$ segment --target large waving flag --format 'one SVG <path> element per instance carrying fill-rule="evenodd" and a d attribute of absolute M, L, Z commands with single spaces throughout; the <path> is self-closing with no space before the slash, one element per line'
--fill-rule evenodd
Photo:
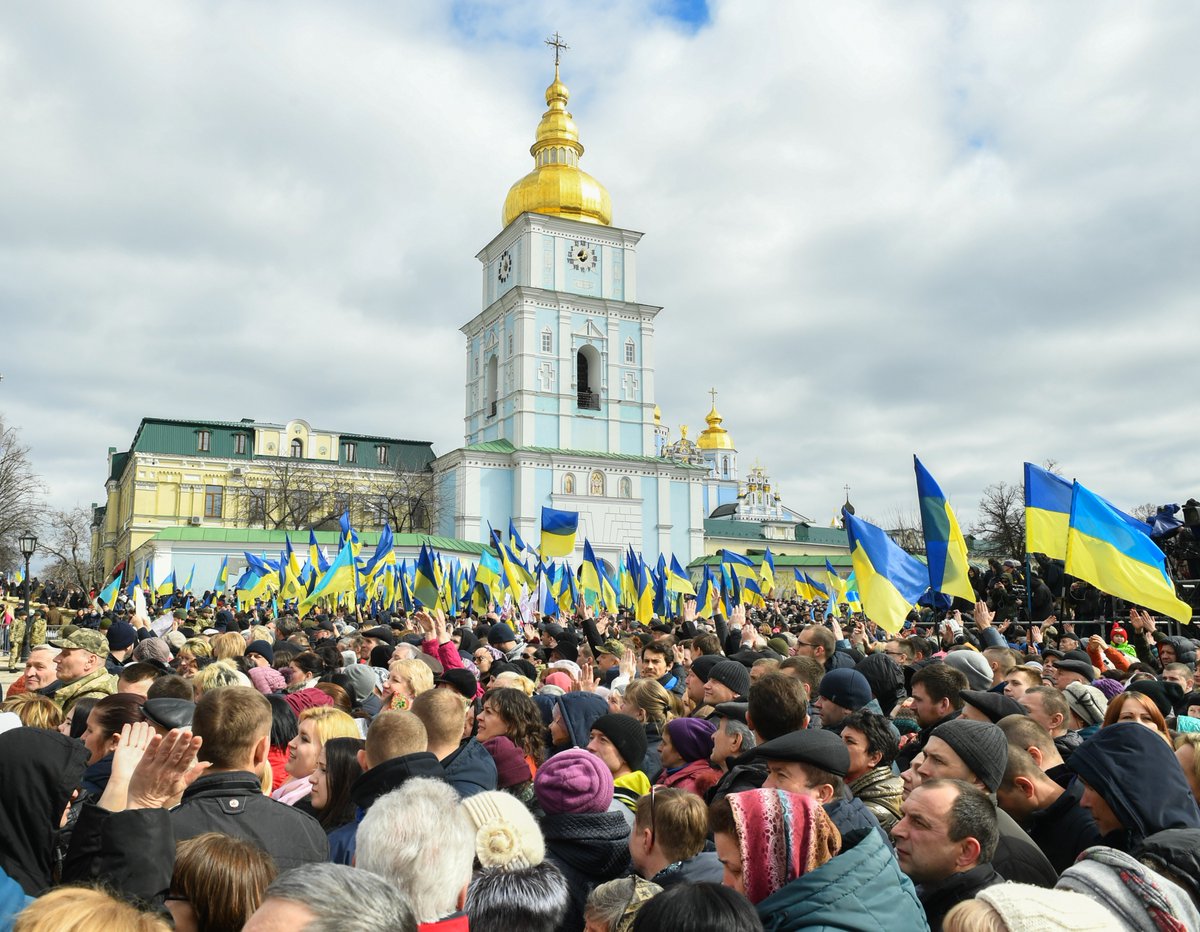
<path fill-rule="evenodd" d="M 214 582 L 213 590 L 217 592 L 224 592 L 228 587 L 228 556 L 226 555 L 223 559 Z"/>
<path fill-rule="evenodd" d="M 329 568 L 317 582 L 312 591 L 299 602 L 298 611 L 302 614 L 309 608 L 322 598 L 348 594 L 355 596 L 357 588 L 356 570 L 352 542 L 347 539 Z"/>
<path fill-rule="evenodd" d="M 1024 487 L 1026 530 L 1026 553 L 1043 553 L 1053 559 L 1066 559 L 1067 546 L 1073 488 L 1072 483 L 1027 461 L 1024 465 Z"/>
<path fill-rule="evenodd" d="M 191 593 L 193 588 L 196 564 L 194 562 L 186 582 L 183 587 L 182 591 L 185 593 Z"/>
<path fill-rule="evenodd" d="M 870 620 L 890 633 L 899 632 L 907 615 L 929 586 L 929 572 L 926 566 L 904 551 L 879 528 L 843 511 L 857 585 L 865 612 Z"/>
<path fill-rule="evenodd" d="M 968 576 L 968 560 L 966 543 L 953 511 L 937 483 L 914 454 L 914 463 L 922 526 L 927 553 L 929 585 L 934 591 L 961 598 L 974 603 L 976 596 Z"/>
<path fill-rule="evenodd" d="M 323 573 L 327 571 L 329 567 L 329 562 L 324 553 L 320 548 L 316 539 L 314 530 L 310 529 L 309 554 L 309 564 L 315 568 L 319 573 Z"/>
<path fill-rule="evenodd" d="M 509 539 L 508 544 L 510 548 L 519 554 L 524 552 L 528 548 L 516 529 L 513 521 L 510 517 L 509 526 Z"/>
<path fill-rule="evenodd" d="M 1149 537 L 1147 525 L 1120 511 L 1105 500 L 1076 482 L 1073 487 L 1066 555 L 1066 573 L 1095 585 L 1102 591 L 1161 613 L 1184 623 L 1191 621 L 1192 608 L 1177 598 L 1174 585 L 1167 573 L 1164 554 Z"/>
<path fill-rule="evenodd" d="M 156 589 L 156 594 L 161 597 L 169 596 L 173 596 L 177 585 L 174 568 L 171 572 Z"/>
<path fill-rule="evenodd" d="M 574 551 L 579 518 L 578 512 L 559 510 L 542 506 L 541 527 L 541 539 L 540 554 L 543 559 L 570 556 Z M 513 528 L 509 533 L 516 533 Z"/>
<path fill-rule="evenodd" d="M 769 595 L 773 593 L 775 587 L 774 574 L 774 563 L 772 555 L 768 546 L 765 550 L 760 568 L 760 586 L 761 590 L 764 595 Z"/>
<path fill-rule="evenodd" d="M 710 568 L 706 565 L 703 571 L 703 575 L 697 595 L 696 603 L 697 617 L 710 619 L 716 614 L 717 606 L 717 598 L 716 587 L 712 580 Z"/>
<path fill-rule="evenodd" d="M 673 554 L 669 563 L 666 568 L 665 587 L 668 591 L 690 595 L 697 595 L 694 585 Z"/>
<path fill-rule="evenodd" d="M 426 607 L 433 608 L 437 606 L 440 589 L 437 573 L 430 550 L 423 544 L 417 559 L 412 594 L 418 600 Z"/>

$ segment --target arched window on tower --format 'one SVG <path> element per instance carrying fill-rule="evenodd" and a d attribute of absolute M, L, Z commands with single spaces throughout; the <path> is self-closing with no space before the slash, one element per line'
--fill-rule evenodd
<path fill-rule="evenodd" d="M 301 439 L 297 438 L 291 441 L 290 448 L 290 455 L 294 458 L 303 458 L 303 443 Z"/>
<path fill-rule="evenodd" d="M 577 354 L 576 376 L 577 402 L 578 408 L 588 410 L 600 410 L 600 391 L 602 364 L 599 351 L 593 346 L 589 344 L 580 348 Z"/>
<path fill-rule="evenodd" d="M 728 456 L 724 456 L 722 459 L 722 473 L 724 478 L 730 478 L 730 460 Z"/>
<path fill-rule="evenodd" d="M 603 497 L 605 494 L 605 478 L 602 472 L 598 471 L 594 471 L 591 475 L 589 482 L 589 495 L 595 497 Z"/>
<path fill-rule="evenodd" d="M 575 495 L 575 478 L 573 473 L 566 473 L 563 478 L 562 483 L 562 491 L 564 495 Z"/>
<path fill-rule="evenodd" d="M 631 365 L 636 364 L 636 344 L 632 338 L 628 338 L 625 342 L 624 346 L 625 358 L 625 363 Z"/>
<path fill-rule="evenodd" d="M 630 477 L 621 477 L 619 485 L 619 494 L 622 499 L 632 499 L 632 483 Z"/>
<path fill-rule="evenodd" d="M 549 354 L 553 352 L 553 334 L 550 327 L 545 327 L 541 332 L 541 352 L 545 354 Z"/>
<path fill-rule="evenodd" d="M 487 362 L 485 385 L 485 404 L 488 418 L 496 417 L 498 402 L 498 361 L 496 355 L 491 355 Z"/>

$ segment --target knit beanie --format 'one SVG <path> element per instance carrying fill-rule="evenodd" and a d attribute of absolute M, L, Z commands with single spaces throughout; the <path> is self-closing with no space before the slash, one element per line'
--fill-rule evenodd
<path fill-rule="evenodd" d="M 1090 685 L 1075 682 L 1066 685 L 1062 691 L 1063 696 L 1072 712 L 1080 719 L 1084 726 L 1098 725 L 1103 722 L 1108 706 L 1108 699 L 1100 689 Z"/>
<path fill-rule="evenodd" d="M 547 674 L 542 681 L 547 685 L 558 687 L 565 692 L 571 690 L 572 686 L 571 678 L 567 673 L 560 671 L 556 671 Z"/>
<path fill-rule="evenodd" d="M 1128 685 L 1125 692 L 1140 692 L 1147 696 L 1156 706 L 1165 718 L 1174 713 L 1175 706 L 1183 697 L 1183 690 L 1178 684 L 1159 680 L 1151 680 L 1147 679 L 1137 681 Z"/>
<path fill-rule="evenodd" d="M 1125 690 L 1124 683 L 1104 676 L 1093 681 L 1092 685 L 1099 690 L 1105 695 L 1106 699 L 1110 701 Z"/>
<path fill-rule="evenodd" d="M 608 738 L 622 758 L 631 769 L 638 771 L 642 769 L 647 749 L 647 742 L 644 725 L 631 716 L 619 713 L 609 713 L 598 718 L 591 724 L 591 729 L 600 732 Z"/>
<path fill-rule="evenodd" d="M 1099 932 L 1117 927 L 1118 919 L 1108 909 L 1083 894 L 1069 890 L 1049 889 L 1021 883 L 1001 883 L 982 890 L 974 897 L 988 904 L 999 914 L 1009 932 Z"/>
<path fill-rule="evenodd" d="M 498 647 L 505 643 L 516 641 L 516 635 L 512 628 L 507 624 L 503 622 L 497 622 L 488 629 L 488 642 L 490 646 Z"/>
<path fill-rule="evenodd" d="M 685 718 L 676 718 L 667 723 L 665 727 L 672 745 L 686 763 L 710 759 L 714 746 L 715 724 L 707 719 Z"/>
<path fill-rule="evenodd" d="M 987 689 L 991 687 L 993 678 L 992 671 L 988 662 L 980 653 L 969 649 L 949 651 L 943 658 L 944 663 L 962 672 L 967 678 L 969 687 L 973 689 Z"/>
<path fill-rule="evenodd" d="M 1114 639 L 1119 636 L 1127 640 L 1129 639 L 1126 630 L 1119 624 L 1114 624 L 1111 630 L 1110 639 Z"/>
<path fill-rule="evenodd" d="M 525 805 L 513 795 L 499 791 L 491 791 L 473 795 L 463 799 L 460 805 L 476 832 L 475 847 L 477 859 L 483 869 L 513 870 L 532 867 L 542 862 L 545 854 L 545 843 L 539 826 Z"/>
<path fill-rule="evenodd" d="M 168 642 L 161 637 L 149 637 L 140 642 L 135 646 L 131 656 L 134 661 L 141 662 L 155 662 L 168 665 L 172 659 L 172 652 Z"/>
<path fill-rule="evenodd" d="M 497 788 L 503 790 L 519 784 L 528 782 L 531 778 L 530 766 L 521 749 L 507 736 L 497 736 L 482 742 L 483 746 L 492 757 L 497 769 Z"/>
<path fill-rule="evenodd" d="M 549 815 L 564 813 L 582 814 L 604 812 L 612 804 L 614 785 L 612 774 L 599 758 L 583 749 L 572 748 L 554 755 L 540 767 L 534 781 L 534 788 L 539 805 Z"/>
<path fill-rule="evenodd" d="M 995 724 L 958 718 L 941 724 L 930 735 L 945 741 L 971 771 L 984 785 L 988 792 L 994 793 L 1001 784 L 1007 767 L 1008 745 L 1005 733 Z"/>
<path fill-rule="evenodd" d="M 137 630 L 129 622 L 117 621 L 111 624 L 106 633 L 109 649 L 114 651 L 126 649 L 134 645 L 138 641 Z"/>
<path fill-rule="evenodd" d="M 786 639 L 780 636 L 769 638 L 767 645 L 771 650 L 784 657 L 790 656 L 790 645 Z"/>
<path fill-rule="evenodd" d="M 749 672 L 746 667 L 734 660 L 725 659 L 714 665 L 710 671 L 708 679 L 716 681 L 726 686 L 734 692 L 736 696 L 742 697 L 747 695 L 751 684 Z"/>
<path fill-rule="evenodd" d="M 251 642 L 247 647 L 245 652 L 247 655 L 256 654 L 264 658 L 269 664 L 274 662 L 273 646 L 265 640 L 260 639 Z"/>
<path fill-rule="evenodd" d="M 705 654 L 695 659 L 691 665 L 691 670 L 701 682 L 707 682 L 712 670 L 718 663 L 722 662 L 725 658 L 719 655 Z"/>
<path fill-rule="evenodd" d="M 821 677 L 819 688 L 819 693 L 821 697 L 843 708 L 858 711 L 868 704 L 873 698 L 871 687 L 864 675 L 853 668 L 846 667 L 833 670 Z"/>

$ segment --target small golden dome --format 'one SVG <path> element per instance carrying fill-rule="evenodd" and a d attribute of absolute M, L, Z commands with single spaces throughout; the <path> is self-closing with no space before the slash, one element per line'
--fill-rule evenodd
<path fill-rule="evenodd" d="M 706 418 L 708 427 L 700 434 L 696 444 L 703 449 L 734 449 L 733 441 L 728 431 L 721 426 L 723 419 L 717 410 L 714 403 Z"/>
<path fill-rule="evenodd" d="M 661 411 L 660 407 L 656 404 L 653 409 L 653 415 L 655 424 L 657 425 L 661 423 Z"/>
<path fill-rule="evenodd" d="M 535 160 L 535 169 L 511 186 L 505 201 L 502 217 L 504 227 L 523 212 L 535 212 L 608 226 L 611 221 L 611 202 L 609 194 L 602 184 L 577 166 L 585 149 L 579 141 L 577 127 L 566 107 L 569 96 L 568 88 L 560 81 L 557 64 L 554 80 L 546 90 L 545 96 L 548 107 L 537 128 L 535 141 L 530 150 Z"/>

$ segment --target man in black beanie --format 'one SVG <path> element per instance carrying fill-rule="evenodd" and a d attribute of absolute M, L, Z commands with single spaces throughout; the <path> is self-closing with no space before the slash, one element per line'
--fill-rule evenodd
<path fill-rule="evenodd" d="M 924 749 L 924 760 L 914 769 L 920 782 L 941 778 L 964 781 L 981 789 L 995 801 L 995 793 L 1003 781 L 1008 759 L 1008 744 L 1004 732 L 995 724 L 958 718 L 943 723 L 934 729 Z M 1000 837 L 992 863 L 998 873 L 1008 881 L 1052 888 L 1057 880 L 1057 873 L 1041 850 L 1003 809 L 997 809 L 997 820 Z"/>
<path fill-rule="evenodd" d="M 651 790 L 649 780 L 642 770 L 647 748 L 647 740 L 643 724 L 631 716 L 618 713 L 611 713 L 600 717 L 592 723 L 587 750 L 598 757 L 608 768 L 614 777 L 614 799 L 618 800 L 632 811 L 636 811 L 637 799 Z"/>
<path fill-rule="evenodd" d="M 712 666 L 704 687 L 705 704 L 715 707 L 719 703 L 747 698 L 751 683 L 749 672 L 740 662 L 725 659 Z"/>

